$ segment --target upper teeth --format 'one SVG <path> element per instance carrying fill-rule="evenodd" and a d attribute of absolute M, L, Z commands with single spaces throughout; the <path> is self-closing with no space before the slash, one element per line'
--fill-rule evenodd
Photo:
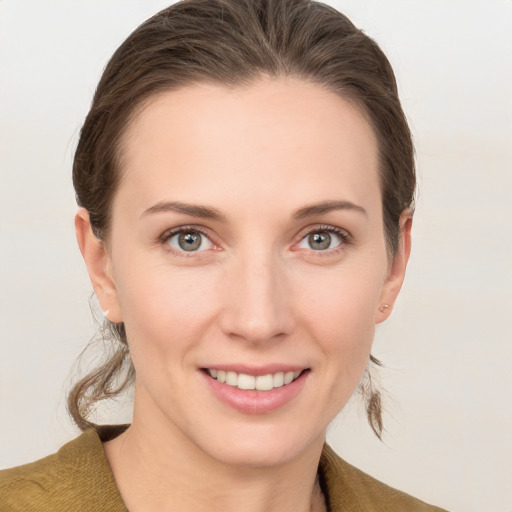
<path fill-rule="evenodd" d="M 245 390 L 251 390 L 268 391 L 274 388 L 289 384 L 301 374 L 300 370 L 295 371 L 281 372 L 258 376 L 254 376 L 242 373 L 238 373 L 231 371 L 225 371 L 213 369 L 208 369 L 209 375 L 217 380 L 230 386 Z"/>

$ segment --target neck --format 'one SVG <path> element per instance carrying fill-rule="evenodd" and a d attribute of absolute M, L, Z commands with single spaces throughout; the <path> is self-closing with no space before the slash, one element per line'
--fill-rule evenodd
<path fill-rule="evenodd" d="M 223 511 L 268 512 L 286 511 L 305 512 L 325 510 L 325 506 L 316 475 L 324 437 L 315 441 L 309 448 L 294 459 L 267 466 L 253 466 L 233 465 L 214 459 L 189 440 L 182 432 L 168 424 L 152 421 L 145 421 L 146 414 L 139 414 L 136 406 L 132 426 L 117 438 L 105 444 L 105 452 L 122 496 L 128 509 L 140 512 L 155 510 L 173 510 L 201 512 Z"/>

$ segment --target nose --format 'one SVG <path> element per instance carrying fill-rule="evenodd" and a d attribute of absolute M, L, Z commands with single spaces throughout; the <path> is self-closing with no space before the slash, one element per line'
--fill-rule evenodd
<path fill-rule="evenodd" d="M 287 285 L 289 279 L 284 263 L 279 261 L 279 256 L 270 254 L 262 253 L 250 255 L 244 258 L 240 258 L 224 276 L 222 299 L 224 303 L 222 309 L 220 320 L 220 326 L 224 333 L 232 338 L 237 338 L 253 344 L 259 344 L 285 337 L 293 331 L 295 323 L 294 315 L 292 309 L 292 298 Z"/>

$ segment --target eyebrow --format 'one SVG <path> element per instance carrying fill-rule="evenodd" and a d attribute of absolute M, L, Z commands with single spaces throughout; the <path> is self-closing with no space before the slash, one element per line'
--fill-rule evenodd
<path fill-rule="evenodd" d="M 226 217 L 214 208 L 203 206 L 184 203 L 173 201 L 174 202 L 163 201 L 157 203 L 144 211 L 141 216 L 141 218 L 147 215 L 163 212 L 169 212 L 180 213 L 199 218 L 205 218 L 225 222 L 227 221 Z"/>
<path fill-rule="evenodd" d="M 350 210 L 362 213 L 367 216 L 366 210 L 362 207 L 349 201 L 340 201 L 330 200 L 301 208 L 293 214 L 293 218 L 297 220 L 302 219 L 306 217 L 328 213 L 337 210 Z"/>
<path fill-rule="evenodd" d="M 227 222 L 227 218 L 218 210 L 214 208 L 205 206 L 189 204 L 175 201 L 161 201 L 147 209 L 142 213 L 141 218 L 145 216 L 162 212 L 167 212 L 180 213 L 195 217 L 215 220 L 223 222 Z M 367 213 L 364 208 L 349 201 L 340 201 L 330 200 L 300 208 L 292 216 L 296 221 L 311 216 L 324 214 L 337 210 L 350 210 L 362 213 L 367 217 Z"/>

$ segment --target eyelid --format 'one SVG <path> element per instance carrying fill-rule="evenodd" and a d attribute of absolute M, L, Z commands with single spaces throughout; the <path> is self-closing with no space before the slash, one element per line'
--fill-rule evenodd
<path fill-rule="evenodd" d="M 220 250 L 220 245 L 214 239 L 209 229 L 196 225 L 180 225 L 166 230 L 158 237 L 157 242 L 165 247 L 168 251 L 181 256 L 188 257 L 198 256 L 209 250 Z M 326 224 L 309 225 L 300 231 L 292 245 L 292 250 L 304 250 L 297 248 L 297 245 L 309 235 L 316 232 L 324 232 L 333 233 L 340 237 L 341 241 L 340 245 L 332 249 L 321 251 L 303 249 L 310 253 L 314 253 L 315 256 L 324 256 L 334 254 L 342 250 L 353 243 L 353 238 L 348 230 L 335 226 Z M 168 240 L 177 234 L 188 231 L 195 231 L 206 237 L 210 241 L 213 246 L 212 248 L 204 251 L 188 251 L 177 250 L 168 244 Z"/>
<path fill-rule="evenodd" d="M 209 250 L 219 250 L 219 245 L 214 241 L 210 231 L 198 225 L 183 225 L 172 228 L 166 230 L 158 237 L 157 242 L 165 247 L 165 249 L 174 254 L 186 257 L 196 257 Z M 198 251 L 187 251 L 174 248 L 168 243 L 171 238 L 181 233 L 187 232 L 188 231 L 193 231 L 199 233 L 210 241 L 212 248 Z"/>
<path fill-rule="evenodd" d="M 293 250 L 304 250 L 317 256 L 324 256 L 331 255 L 343 250 L 344 248 L 352 243 L 352 235 L 345 229 L 331 225 L 323 224 L 319 224 L 306 227 L 297 235 L 297 240 L 293 243 L 293 248 L 295 248 L 307 237 L 313 233 L 320 232 L 324 232 L 333 233 L 340 237 L 341 243 L 336 247 L 332 249 L 323 250 L 306 249 L 298 248 Z"/>

